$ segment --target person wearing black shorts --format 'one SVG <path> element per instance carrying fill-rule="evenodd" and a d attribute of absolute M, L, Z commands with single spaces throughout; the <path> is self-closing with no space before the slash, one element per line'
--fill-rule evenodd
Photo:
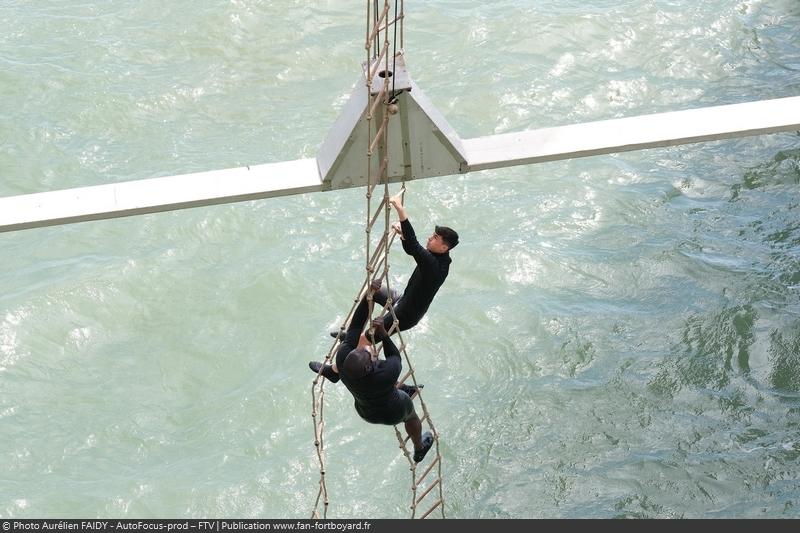
<path fill-rule="evenodd" d="M 367 297 L 361 300 L 354 313 L 351 322 L 337 351 L 333 366 L 315 361 L 309 362 L 310 370 L 320 374 L 334 383 L 341 380 L 353 396 L 355 409 L 361 418 L 370 423 L 377 424 L 394 425 L 403 422 L 414 447 L 414 461 L 420 463 L 433 445 L 433 435 L 429 432 L 422 433 L 422 425 L 410 397 L 416 392 L 416 387 L 398 384 L 397 380 L 402 370 L 402 359 L 399 351 L 387 333 L 382 318 L 372 321 L 374 342 L 383 342 L 384 360 L 374 356 L 374 347 L 369 344 L 359 347 L 359 339 L 369 316 Z M 373 282 L 370 291 L 379 287 L 379 282 Z"/>

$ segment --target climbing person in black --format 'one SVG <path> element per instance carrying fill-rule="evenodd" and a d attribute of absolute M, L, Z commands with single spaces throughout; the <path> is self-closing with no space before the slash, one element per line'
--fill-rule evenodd
<path fill-rule="evenodd" d="M 390 203 L 395 209 L 398 215 L 399 223 L 395 223 L 393 227 L 400 237 L 403 250 L 414 258 L 416 266 L 402 294 L 392 292 L 394 311 L 399 322 L 398 329 L 403 332 L 413 327 L 420 321 L 427 311 L 436 294 L 448 275 L 451 261 L 449 251 L 459 243 L 458 233 L 448 227 L 435 225 L 435 231 L 427 240 L 425 248 L 419 243 L 402 202 L 402 193 L 390 198 Z M 386 288 L 382 288 L 374 297 L 375 302 L 385 306 L 388 294 Z M 389 331 L 393 321 L 391 313 L 387 312 L 384 317 L 384 328 Z"/>
<path fill-rule="evenodd" d="M 359 347 L 359 341 L 369 314 L 366 295 L 356 308 L 344 338 L 337 351 L 334 363 L 329 365 L 314 361 L 309 362 L 310 370 L 319 373 L 332 382 L 342 381 L 353 396 L 355 409 L 361 418 L 370 423 L 392 425 L 403 422 L 414 447 L 414 462 L 421 462 L 433 444 L 433 435 L 429 432 L 422 433 L 422 423 L 415 411 L 411 397 L 416 391 L 416 387 L 397 383 L 402 369 L 402 360 L 399 351 L 387 333 L 382 320 L 378 318 L 372 322 L 374 342 L 383 342 L 384 360 L 378 359 L 371 343 Z M 371 285 L 371 291 L 376 290 L 380 285 L 376 279 Z"/>
<path fill-rule="evenodd" d="M 447 277 L 451 260 L 449 251 L 459 244 L 459 237 L 457 232 L 446 226 L 435 226 L 435 231 L 427 240 L 425 248 L 419 243 L 402 202 L 402 192 L 390 198 L 390 203 L 395 209 L 398 215 L 399 223 L 393 223 L 393 229 L 400 237 L 404 251 L 415 259 L 416 265 L 403 293 L 392 289 L 392 298 L 395 314 L 398 320 L 398 331 L 405 331 L 417 325 L 427 311 L 434 297 Z M 384 307 L 388 299 L 388 291 L 386 287 L 382 287 L 374 293 L 374 301 Z M 386 312 L 384 316 L 384 328 L 389 332 L 393 323 L 392 312 Z M 343 337 L 341 332 L 330 332 L 333 337 Z"/>

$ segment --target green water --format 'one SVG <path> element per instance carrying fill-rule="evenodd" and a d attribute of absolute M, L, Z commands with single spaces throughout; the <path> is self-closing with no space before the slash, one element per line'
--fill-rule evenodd
<path fill-rule="evenodd" d="M 800 517 L 800 136 L 787 133 L 410 182 L 407 203 L 411 220 L 423 235 L 435 222 L 450 225 L 462 234 L 448 279 L 423 322 L 405 337 L 442 441 L 447 517 L 785 517 Z M 308 360 L 322 358 L 362 279 L 364 191 L 349 190 L 0 234 L 0 517 L 309 517 L 317 487 Z M 363 55 L 363 1 L 7 1 L 0 3 L 0 196 L 313 157 L 358 77 Z M 532 128 L 800 94 L 800 5 L 795 1 L 541 1 L 408 0 L 405 47 L 410 74 L 463 138 Z M 358 420 L 343 386 L 327 388 L 328 483 L 332 517 L 406 517 L 410 477 L 392 430 Z M 407 281 L 413 261 L 397 252 L 391 261 L 395 283 Z"/>

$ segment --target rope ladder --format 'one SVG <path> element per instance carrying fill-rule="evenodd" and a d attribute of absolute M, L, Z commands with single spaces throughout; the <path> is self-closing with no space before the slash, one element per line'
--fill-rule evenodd
<path fill-rule="evenodd" d="M 394 312 L 389 275 L 389 251 L 395 237 L 390 221 L 388 132 L 390 120 L 397 112 L 397 96 L 392 78 L 396 59 L 402 53 L 403 37 L 404 0 L 394 0 L 394 10 L 390 0 L 366 0 L 367 27 L 365 45 L 367 60 L 364 65 L 365 79 L 369 96 L 366 111 L 368 145 L 366 153 L 367 176 L 366 211 L 365 277 L 339 332 L 345 331 L 359 302 L 366 296 L 368 302 L 369 318 L 373 316 L 374 306 L 371 282 L 379 278 L 386 288 L 389 296 L 380 314 L 391 313 L 394 321 L 388 332 L 399 336 L 398 347 L 403 356 L 408 371 L 397 381 L 403 385 L 409 378 L 417 389 L 411 399 L 419 404 L 417 411 L 423 426 L 423 434 L 426 424 L 434 438 L 434 444 L 422 464 L 424 469 L 420 475 L 413 459 L 413 444 L 409 447 L 410 436 L 404 436 L 396 424 L 394 429 L 401 450 L 408 462 L 411 475 L 411 518 L 425 518 L 438 508 L 445 519 L 442 479 L 442 459 L 439 447 L 439 437 L 416 380 L 415 371 L 408 354 L 403 336 L 398 330 L 398 320 Z M 326 479 L 326 457 L 324 443 L 324 380 L 320 371 L 312 382 L 312 418 L 314 429 L 314 442 L 320 469 L 319 486 L 311 518 L 326 518 L 330 502 Z M 341 341 L 336 338 L 322 363 L 332 363 Z M 373 209 L 373 197 L 376 189 L 382 185 L 382 200 Z M 372 235 L 381 214 L 384 222 L 380 235 Z M 405 182 L 400 192 L 405 195 Z M 383 80 L 375 85 L 376 77 Z M 394 43 L 391 55 L 388 49 Z M 370 332 L 372 328 L 370 319 L 368 323 Z M 399 53 L 397 47 L 398 38 L 400 45 Z"/>

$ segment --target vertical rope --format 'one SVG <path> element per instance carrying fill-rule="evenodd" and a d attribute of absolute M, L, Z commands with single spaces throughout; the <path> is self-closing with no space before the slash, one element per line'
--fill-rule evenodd
<path fill-rule="evenodd" d="M 404 0 L 400 0 L 400 13 L 399 18 L 401 22 L 400 27 L 400 47 L 402 51 L 404 48 L 404 31 L 403 33 L 404 27 Z"/>

